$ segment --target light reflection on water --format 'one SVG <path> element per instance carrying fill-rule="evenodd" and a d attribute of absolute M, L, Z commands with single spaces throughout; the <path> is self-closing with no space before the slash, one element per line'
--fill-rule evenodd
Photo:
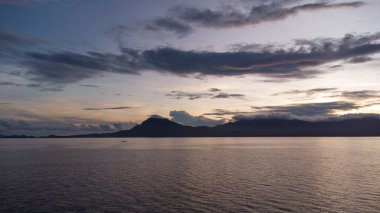
<path fill-rule="evenodd" d="M 229 211 L 238 212 L 380 212 L 380 138 L 134 138 L 126 139 L 0 139 L 0 212 L 18 211 L 22 212 L 39 211 L 51 212 L 64 211 L 117 211 L 179 212 L 187 210 L 221 212 Z"/>

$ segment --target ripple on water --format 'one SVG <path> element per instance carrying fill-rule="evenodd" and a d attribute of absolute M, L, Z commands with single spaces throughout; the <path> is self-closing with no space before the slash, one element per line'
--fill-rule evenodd
<path fill-rule="evenodd" d="M 58 212 L 62 211 L 85 212 L 123 212 L 127 211 L 136 212 L 273 212 L 380 212 L 380 139 L 376 138 L 182 138 L 141 139 L 128 139 L 128 143 L 120 143 L 120 139 L 90 139 L 0 140 L 0 212 Z"/>

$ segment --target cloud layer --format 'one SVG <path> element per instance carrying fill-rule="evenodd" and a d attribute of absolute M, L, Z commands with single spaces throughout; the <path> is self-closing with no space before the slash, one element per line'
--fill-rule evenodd
<path fill-rule="evenodd" d="M 380 97 L 380 91 L 370 90 L 363 90 L 359 91 L 343 91 L 341 94 L 341 96 L 349 99 L 356 100 L 362 100 L 375 99 L 379 99 Z"/>
<path fill-rule="evenodd" d="M 175 122 L 185 125 L 190 126 L 215 126 L 221 124 L 222 124 L 226 121 L 223 120 L 220 120 L 210 119 L 203 116 L 193 116 L 188 113 L 185 111 L 170 111 L 170 115 Z"/>
<path fill-rule="evenodd" d="M 228 76 L 257 75 L 274 79 L 302 79 L 314 77 L 329 70 L 320 70 L 316 66 L 332 62 L 348 60 L 359 57 L 366 57 L 380 52 L 380 33 L 369 35 L 356 35 L 348 34 L 340 39 L 333 39 L 325 38 L 310 40 L 297 40 L 288 48 L 281 48 L 281 46 L 267 45 L 262 45 L 252 49 L 252 44 L 248 49 L 241 45 L 241 50 L 221 52 L 186 50 L 164 47 L 148 50 L 136 50 L 125 48 L 120 48 L 120 54 L 95 52 L 77 53 L 65 51 L 61 52 L 26 52 L 21 56 L 14 58 L 15 62 L 26 69 L 26 77 L 35 81 L 62 84 L 77 82 L 89 78 L 102 75 L 106 73 L 139 74 L 144 71 L 149 70 L 169 73 L 182 76 L 204 75 L 215 76 Z"/>
<path fill-rule="evenodd" d="M 244 1 L 244 4 L 237 8 L 233 6 L 223 8 L 219 10 L 212 10 L 207 8 L 185 7 L 180 6 L 169 9 L 167 16 L 158 18 L 152 21 L 145 26 L 146 30 L 159 31 L 166 31 L 174 33 L 180 37 L 188 34 L 194 31 L 194 28 L 198 27 L 215 29 L 240 27 L 250 25 L 256 25 L 265 22 L 271 22 L 285 19 L 291 16 L 297 15 L 298 13 L 330 9 L 345 8 L 356 8 L 364 5 L 364 1 L 355 1 L 339 3 L 332 3 L 324 1 L 317 1 L 313 3 L 303 3 L 299 0 L 274 0 L 270 1 Z"/>
<path fill-rule="evenodd" d="M 360 107 L 354 103 L 341 101 L 337 101 L 335 102 L 313 103 L 297 104 L 278 106 L 272 106 L 254 107 L 251 108 L 257 111 L 262 114 L 288 114 L 301 117 L 314 117 L 319 116 L 324 117 L 322 116 L 330 115 L 337 111 L 343 111 L 357 109 Z"/>
<path fill-rule="evenodd" d="M 222 92 L 222 90 L 215 88 L 211 88 L 206 92 L 190 92 L 176 91 L 172 91 L 164 95 L 168 97 L 179 100 L 185 98 L 189 100 L 194 100 L 203 98 L 220 99 L 235 98 L 244 100 L 245 96 L 244 94 L 236 93 L 230 93 Z"/>
<path fill-rule="evenodd" d="M 353 110 L 358 109 L 362 106 L 356 104 L 352 102 L 342 101 L 335 101 L 333 102 L 311 103 L 305 103 L 285 105 L 271 106 L 252 106 L 251 110 L 243 111 L 234 111 L 219 109 L 215 109 L 214 112 L 206 113 L 203 115 L 216 116 L 232 116 L 232 118 L 237 119 L 247 118 L 260 116 L 261 117 L 270 117 L 293 118 L 307 120 L 323 119 L 329 117 L 334 116 L 338 112 Z"/>
<path fill-rule="evenodd" d="M 273 94 L 273 96 L 284 95 L 296 95 L 300 94 L 305 96 L 308 97 L 315 95 L 324 95 L 330 97 L 340 98 L 347 99 L 354 101 L 361 101 L 375 99 L 380 99 L 380 91 L 376 90 L 366 90 L 348 91 L 340 90 L 337 88 L 314 88 L 316 89 L 302 90 L 294 90 Z"/>
<path fill-rule="evenodd" d="M 114 107 L 110 107 L 96 108 L 90 107 L 92 108 L 85 108 L 82 110 L 91 111 L 107 110 L 117 110 L 132 109 L 136 108 L 138 107 L 122 106 L 118 106 Z"/>
<path fill-rule="evenodd" d="M 45 136 L 50 134 L 63 135 L 84 134 L 91 133 L 95 133 L 114 132 L 120 130 L 128 129 L 132 128 L 136 124 L 129 122 L 119 122 L 111 123 L 113 122 L 92 121 L 84 120 L 80 122 L 76 122 L 70 119 L 66 120 L 50 120 L 46 119 L 42 120 L 34 120 L 12 119 L 0 119 L 0 134 L 7 135 L 19 134 L 23 134 L 37 136 Z"/>

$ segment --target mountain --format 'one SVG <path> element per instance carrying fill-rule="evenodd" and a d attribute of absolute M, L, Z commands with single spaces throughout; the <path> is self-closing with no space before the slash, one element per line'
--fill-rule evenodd
<path fill-rule="evenodd" d="M 216 127 L 219 131 L 229 135 L 230 136 L 380 136 L 380 119 L 376 118 L 354 118 L 356 119 L 321 121 L 307 121 L 292 119 L 293 120 L 281 119 L 262 119 L 242 120 L 221 125 Z"/>
<path fill-rule="evenodd" d="M 124 130 L 112 133 L 71 136 L 72 137 L 249 137 L 266 136 L 270 137 L 291 136 L 297 137 L 298 136 L 380 136 L 380 118 L 353 118 L 341 120 L 307 121 L 292 119 L 293 120 L 283 119 L 250 119 L 235 121 L 213 127 L 207 127 L 203 126 L 199 127 L 184 126 L 165 118 L 157 117 L 151 117 L 129 130 Z"/>
<path fill-rule="evenodd" d="M 65 136 L 59 136 L 51 135 L 44 138 L 85 138 L 124 137 L 265 137 L 293 137 L 308 136 L 312 137 L 333 136 L 380 136 L 380 118 L 376 117 L 362 117 L 335 119 L 316 121 L 307 121 L 294 119 L 268 118 L 245 119 L 227 123 L 213 127 L 202 126 L 198 127 L 184 126 L 168 119 L 161 117 L 155 116 L 149 118 L 140 124 L 129 130 L 123 130 L 112 133 Z M 0 138 L 34 138 L 25 135 L 7 136 L 0 135 Z"/>
<path fill-rule="evenodd" d="M 83 135 L 79 135 L 79 137 L 202 137 L 202 136 L 206 137 L 210 135 L 212 131 L 213 131 L 211 127 L 195 127 L 185 126 L 177 123 L 165 118 L 159 117 L 151 117 L 129 130 L 122 130 L 114 133 L 98 134 Z"/>

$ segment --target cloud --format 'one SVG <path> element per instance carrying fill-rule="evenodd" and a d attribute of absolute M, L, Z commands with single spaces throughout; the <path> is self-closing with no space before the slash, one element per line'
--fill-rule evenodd
<path fill-rule="evenodd" d="M 0 119 L 0 133 L 4 135 L 21 134 L 37 136 L 48 135 L 52 134 L 61 135 L 83 134 L 92 133 L 98 133 L 113 132 L 121 130 L 133 128 L 132 127 L 136 124 L 131 122 L 116 122 L 94 121 L 76 119 L 73 122 L 71 119 L 45 120 L 28 120 L 18 119 L 20 120 L 12 119 Z"/>
<path fill-rule="evenodd" d="M 117 110 L 130 109 L 134 109 L 139 107 L 122 106 L 116 106 L 118 107 L 113 107 L 97 108 L 85 108 L 82 110 L 91 111 L 107 110 Z"/>
<path fill-rule="evenodd" d="M 236 76 L 248 74 L 254 74 L 276 78 L 305 78 L 315 76 L 318 71 L 302 72 L 300 68 L 321 64 L 319 58 L 318 61 L 311 59 L 318 53 L 284 52 L 260 53 L 244 52 L 209 52 L 185 51 L 169 48 L 161 48 L 154 50 L 148 50 L 143 53 L 144 61 L 155 70 L 171 73 L 184 76 L 196 74 L 220 76 Z"/>
<path fill-rule="evenodd" d="M 356 35 L 348 34 L 340 39 L 321 38 L 312 40 L 296 40 L 289 48 L 277 47 L 273 45 L 266 46 L 250 51 L 231 51 L 221 52 L 186 50 L 164 47 L 147 50 L 137 50 L 125 48 L 120 48 L 120 54 L 95 52 L 79 53 L 65 51 L 59 52 L 34 52 L 28 51 L 16 58 L 15 64 L 23 66 L 26 70 L 26 77 L 35 81 L 62 85 L 77 82 L 85 79 L 104 75 L 108 73 L 133 74 L 139 74 L 147 70 L 168 73 L 186 77 L 203 76 L 231 76 L 256 75 L 277 80 L 298 79 L 312 78 L 329 70 L 318 69 L 318 65 L 361 57 L 367 57 L 380 52 L 380 32 L 369 35 Z"/>
<path fill-rule="evenodd" d="M 52 87 L 54 88 L 43 88 L 38 91 L 47 92 L 61 92 L 64 90 L 61 88 L 56 88 Z"/>
<path fill-rule="evenodd" d="M 313 103 L 296 104 L 277 106 L 272 106 L 252 107 L 252 109 L 261 114 L 288 114 L 296 116 L 305 117 L 318 117 L 330 115 L 338 111 L 343 111 L 357 109 L 361 107 L 351 102 L 337 101 L 335 102 Z"/>
<path fill-rule="evenodd" d="M 374 60 L 373 58 L 365 56 L 361 57 L 356 57 L 352 58 L 349 60 L 347 61 L 350 63 L 362 63 Z"/>
<path fill-rule="evenodd" d="M 364 100 L 371 99 L 380 98 L 380 91 L 370 90 L 362 90 L 360 91 L 345 91 L 341 92 L 341 95 L 342 97 L 354 100 Z"/>
<path fill-rule="evenodd" d="M 196 73 L 206 75 L 227 76 L 253 74 L 274 78 L 280 78 L 284 79 L 288 78 L 299 79 L 314 77 L 323 71 L 315 69 L 316 66 L 327 63 L 360 56 L 364 56 L 380 52 L 380 44 L 374 42 L 380 39 L 380 33 L 372 35 L 356 36 L 349 34 L 340 39 L 297 40 L 295 45 L 290 49 L 274 49 L 270 52 L 266 51 L 250 52 L 214 52 L 184 51 L 171 48 L 162 48 L 144 51 L 142 55 L 145 63 L 154 69 L 181 75 L 187 75 Z"/>
<path fill-rule="evenodd" d="M 228 98 L 237 98 L 242 99 L 246 96 L 242 94 L 235 94 L 223 93 L 219 93 L 215 95 L 211 98 L 221 99 Z"/>
<path fill-rule="evenodd" d="M 107 121 L 96 119 L 79 117 L 77 116 L 65 116 L 52 118 L 51 116 L 47 117 L 25 109 L 21 109 L 17 103 L 14 103 L 9 106 L 5 106 L 4 111 L 0 119 L 0 135 L 8 135 L 21 134 L 37 136 L 44 136 L 52 134 L 59 135 L 72 135 L 77 134 L 98 133 L 113 132 L 125 129 L 129 129 L 135 125 L 135 122 L 125 121 Z"/>
<path fill-rule="evenodd" d="M 326 93 L 332 97 L 342 98 L 354 100 L 362 100 L 375 99 L 380 98 L 380 91 L 374 90 L 368 90 L 350 91 L 346 91 L 338 90 L 338 88 L 314 88 L 316 89 L 302 90 L 292 90 L 273 94 L 273 96 L 283 95 L 290 94 L 301 94 L 305 95 L 309 97 L 316 94 Z"/>
<path fill-rule="evenodd" d="M 209 92 L 190 92 L 176 91 L 172 91 L 169 93 L 168 93 L 164 95 L 173 99 L 177 99 L 178 100 L 186 98 L 189 100 L 201 99 L 202 98 L 222 99 L 233 98 L 244 99 L 246 95 L 237 93 L 231 93 L 219 92 L 217 92 L 222 90 L 220 90 L 215 88 L 211 88 L 210 90 L 209 88 Z"/>
<path fill-rule="evenodd" d="M 6 31 L 0 29 L 0 46 L 4 47 L 5 46 L 15 45 L 19 46 L 23 45 L 24 46 L 35 45 L 47 42 L 45 40 L 39 39 L 14 33 Z"/>
<path fill-rule="evenodd" d="M 155 50 L 150 50 L 144 51 L 142 55 L 145 63 L 154 69 L 181 75 L 197 74 L 223 76 L 253 74 L 274 78 L 309 78 L 321 73 L 322 71 L 315 69 L 315 66 L 331 62 L 360 56 L 364 56 L 380 52 L 380 44 L 376 43 L 380 37 L 380 32 L 372 35 L 355 36 L 348 34 L 341 39 L 326 39 L 304 40 L 297 40 L 293 47 L 289 49 L 272 49 L 272 51 L 240 52 L 212 52 L 184 51 L 171 48 L 159 48 Z"/>
<path fill-rule="evenodd" d="M 0 86 L 20 86 L 20 84 L 13 82 L 2 81 L 1 83 L 0 81 Z"/>
<path fill-rule="evenodd" d="M 145 26 L 145 29 L 151 31 L 166 31 L 171 32 L 177 35 L 179 38 L 184 36 L 192 32 L 193 31 L 192 27 L 188 25 L 171 18 L 158 18 Z"/>
<path fill-rule="evenodd" d="M 12 61 L 14 57 L 19 57 L 23 56 L 24 52 L 29 49 L 35 47 L 39 45 L 46 44 L 47 42 L 41 39 L 39 39 L 29 36 L 19 34 L 7 31 L 0 29 L 0 57 L 1 61 L 5 61 L 8 60 Z"/>
<path fill-rule="evenodd" d="M 303 94 L 307 96 L 308 97 L 316 94 L 333 92 L 337 90 L 337 88 L 314 88 L 316 89 L 302 90 L 293 90 L 277 93 L 273 94 L 273 96 L 283 95 L 290 94 L 290 95 L 297 94 Z"/>
<path fill-rule="evenodd" d="M 113 39 L 119 44 L 123 46 L 127 45 L 126 44 L 125 37 L 129 36 L 131 31 L 132 31 L 136 30 L 131 28 L 131 27 L 124 25 L 117 25 L 108 29 L 105 33 L 108 36 L 112 39 Z"/>
<path fill-rule="evenodd" d="M 59 92 L 63 91 L 63 88 L 61 87 L 56 86 L 44 87 L 44 86 L 40 84 L 36 84 L 32 83 L 28 84 L 22 83 L 10 82 L 4 81 L 6 82 L 0 82 L 0 86 L 12 86 L 23 87 L 21 86 L 32 88 L 39 88 L 39 91 L 46 92 Z"/>
<path fill-rule="evenodd" d="M 85 87 L 95 87 L 93 88 L 98 87 L 100 87 L 98 85 L 88 84 L 82 84 L 78 86 Z"/>
<path fill-rule="evenodd" d="M 191 32 L 194 27 L 199 27 L 215 29 L 241 27 L 249 25 L 255 25 L 267 22 L 279 21 L 298 14 L 298 13 L 341 8 L 356 8 L 364 5 L 366 3 L 362 1 L 357 1 L 338 3 L 332 3 L 324 1 L 318 1 L 314 3 L 296 4 L 302 1 L 295 0 L 279 1 L 274 0 L 270 1 L 255 1 L 252 6 L 252 2 L 244 1 L 244 5 L 239 5 L 243 8 L 237 8 L 233 6 L 225 7 L 219 10 L 214 10 L 206 8 L 186 7 L 179 6 L 170 9 L 167 16 L 158 18 L 147 25 L 147 29 L 153 25 L 155 30 L 165 30 L 179 34 L 185 35 Z"/>
<path fill-rule="evenodd" d="M 231 116 L 240 115 L 250 115 L 254 112 L 252 111 L 234 111 L 222 109 L 214 109 L 213 112 L 205 113 L 203 115 L 215 116 L 219 116 L 223 117 L 224 116 L 229 116 L 233 115 Z"/>
<path fill-rule="evenodd" d="M 235 111 L 220 109 L 216 109 L 212 112 L 203 114 L 203 115 L 218 116 L 231 116 L 235 119 L 249 118 L 260 117 L 265 117 L 272 118 L 270 117 L 283 118 L 289 118 L 307 120 L 322 119 L 334 115 L 334 113 L 341 111 L 346 111 L 350 110 L 359 109 L 361 106 L 351 102 L 341 101 L 334 102 L 312 103 L 305 103 L 285 105 L 271 106 L 267 106 L 251 107 L 251 110 L 245 111 Z"/>
<path fill-rule="evenodd" d="M 207 98 L 212 97 L 213 94 L 209 93 L 194 93 L 178 91 L 172 91 L 169 93 L 165 94 L 165 96 L 175 99 L 179 100 L 180 99 L 186 98 L 190 100 L 193 100 L 203 98 Z"/>
<path fill-rule="evenodd" d="M 170 115 L 175 122 L 185 125 L 190 126 L 214 126 L 225 123 L 225 120 L 220 120 L 210 119 L 203 116 L 193 116 L 188 113 L 185 111 L 170 111 Z"/>
<path fill-rule="evenodd" d="M 135 67 L 135 62 L 129 60 L 134 60 L 134 54 L 137 53 L 133 50 L 122 49 L 122 54 L 118 55 L 106 53 L 93 52 L 89 52 L 86 54 L 82 54 L 70 52 L 48 53 L 28 53 L 22 62 L 24 66 L 28 68 L 28 74 L 32 75 L 32 79 L 39 81 L 44 81 L 62 84 L 70 83 L 101 75 L 108 72 L 138 74 L 133 70 Z"/>
<path fill-rule="evenodd" d="M 210 88 L 209 91 L 212 92 L 220 92 L 221 90 L 217 88 Z"/>

